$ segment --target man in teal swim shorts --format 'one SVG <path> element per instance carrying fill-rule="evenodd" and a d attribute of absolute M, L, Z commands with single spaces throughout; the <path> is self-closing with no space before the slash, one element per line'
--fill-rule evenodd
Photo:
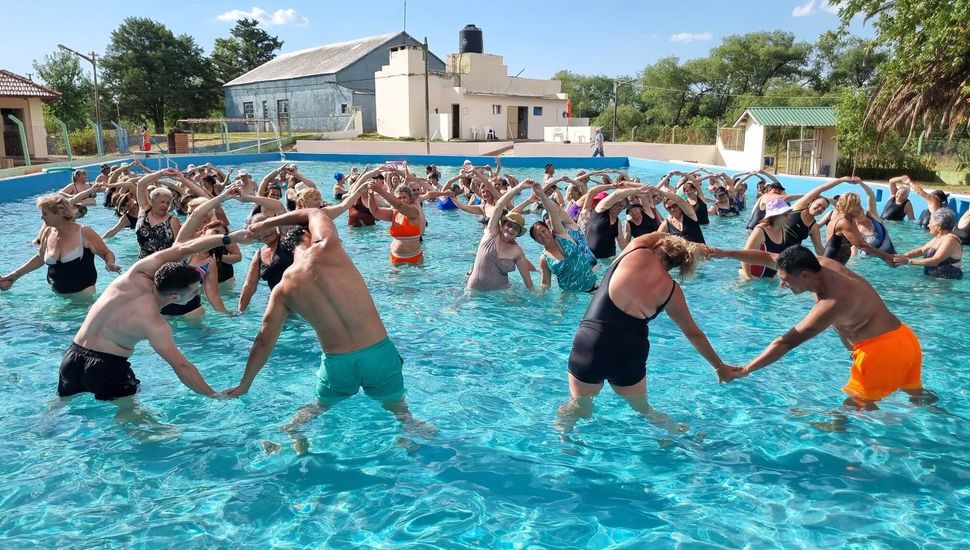
<path fill-rule="evenodd" d="M 362 388 L 368 396 L 380 402 L 404 424 L 415 423 L 403 397 L 402 360 L 387 333 L 371 296 L 358 270 L 342 246 L 334 224 L 322 209 L 302 209 L 251 224 L 250 231 L 262 231 L 272 227 L 292 226 L 279 245 L 292 249 L 294 260 L 272 292 L 261 325 L 250 352 L 244 374 L 238 386 L 226 392 L 230 396 L 241 396 L 249 390 L 255 378 L 267 361 L 277 341 L 288 314 L 295 313 L 303 317 L 315 330 L 325 355 L 319 370 L 318 403 L 303 408 L 285 429 L 292 434 L 309 421 L 342 400 L 354 395 Z M 306 452 L 306 438 L 294 437 L 297 452 Z"/>

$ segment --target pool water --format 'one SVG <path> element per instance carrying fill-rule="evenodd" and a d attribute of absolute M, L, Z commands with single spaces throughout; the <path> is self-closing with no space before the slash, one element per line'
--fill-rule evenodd
<path fill-rule="evenodd" d="M 966 544 L 970 499 L 967 347 L 968 281 L 934 281 L 912 266 L 892 270 L 873 259 L 853 259 L 849 265 L 872 281 L 897 316 L 912 326 L 924 344 L 924 384 L 942 396 L 937 408 L 913 408 L 897 393 L 875 411 L 849 414 L 844 432 L 823 431 L 811 423 L 828 420 L 841 401 L 851 359 L 831 330 L 764 370 L 730 385 L 718 385 L 711 369 L 665 315 L 651 323 L 650 404 L 690 427 L 686 435 L 670 436 L 638 417 L 607 388 L 596 402 L 596 413 L 565 439 L 553 427 L 558 407 L 567 400 L 566 365 L 572 337 L 589 301 L 589 295 L 527 292 L 515 275 L 512 291 L 467 295 L 464 288 L 482 230 L 474 216 L 427 207 L 424 268 L 389 266 L 387 224 L 354 230 L 338 219 L 339 232 L 371 290 L 391 337 L 404 357 L 408 401 L 415 416 L 437 427 L 434 437 L 404 433 L 392 416 L 361 394 L 307 425 L 311 454 L 296 457 L 279 428 L 314 397 L 320 350 L 312 330 L 299 320 L 289 321 L 275 351 L 247 397 L 219 402 L 192 394 L 144 343 L 131 359 L 142 386 L 139 398 L 145 411 L 167 427 L 139 428 L 113 421 L 115 409 L 86 395 L 61 403 L 55 396 L 58 365 L 86 310 L 49 292 L 41 269 L 0 295 L 0 370 L 5 390 L 0 405 L 1 546 L 212 546 L 247 545 L 280 547 L 419 544 L 434 547 L 600 547 L 616 544 L 753 547 L 840 546 L 911 548 L 929 543 L 944 547 Z M 771 281 L 739 282 L 733 261 L 707 262 L 683 288 L 695 319 L 724 359 L 741 365 L 803 317 L 812 305 L 811 296 L 794 296 Z M 268 294 L 262 282 L 249 311 L 237 319 L 209 312 L 202 323 L 174 322 L 176 341 L 215 389 L 237 384 Z M 0 272 L 9 272 L 34 253 L 28 244 L 40 222 L 32 199 L 0 205 Z M 745 218 L 714 219 L 704 234 L 717 247 L 742 247 Z M 929 238 L 914 223 L 887 223 L 897 248 L 907 251 Z M 347 164 L 307 162 L 300 166 L 332 198 L 332 172 L 347 171 Z M 138 255 L 133 233 L 126 230 L 107 242 L 125 267 Z M 110 211 L 94 206 L 82 222 L 102 233 L 117 221 Z M 236 267 L 236 289 L 226 304 L 234 308 L 254 244 Z M 234 227 L 241 227 L 249 206 L 231 202 L 227 208 Z M 632 175 L 655 181 L 669 166 L 632 169 Z M 519 241 L 536 262 L 540 249 L 527 235 Z M 276 164 L 242 165 L 261 177 Z M 98 258 L 100 290 L 112 279 Z M 266 453 L 265 442 L 283 445 L 281 453 Z M 541 168 L 513 171 L 538 178 Z"/>

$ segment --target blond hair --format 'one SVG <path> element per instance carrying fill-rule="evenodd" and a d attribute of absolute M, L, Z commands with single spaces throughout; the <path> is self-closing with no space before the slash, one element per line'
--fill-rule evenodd
<path fill-rule="evenodd" d="M 669 235 L 662 238 L 656 243 L 652 249 L 655 254 L 661 259 L 666 266 L 668 270 L 675 267 L 679 268 L 679 275 L 681 281 L 693 276 L 696 271 L 700 257 L 698 253 L 696 244 L 678 236 Z"/>
<path fill-rule="evenodd" d="M 855 192 L 848 192 L 841 195 L 835 206 L 835 209 L 842 214 L 846 214 L 861 206 L 860 198 Z"/>
<path fill-rule="evenodd" d="M 322 196 L 320 192 L 316 189 L 310 188 L 300 190 L 297 195 L 296 202 L 297 208 L 305 208 L 308 200 L 315 196 L 316 197 L 322 200 Z"/>
<path fill-rule="evenodd" d="M 74 221 L 77 217 L 77 211 L 74 205 L 71 204 L 68 198 L 61 194 L 48 194 L 38 198 L 36 202 L 37 207 L 60 216 L 69 221 Z"/>

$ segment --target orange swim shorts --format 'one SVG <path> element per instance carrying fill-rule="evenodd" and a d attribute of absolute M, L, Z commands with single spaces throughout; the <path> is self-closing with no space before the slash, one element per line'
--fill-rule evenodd
<path fill-rule="evenodd" d="M 416 255 L 408 257 L 401 257 L 397 256 L 392 253 L 390 255 L 390 263 L 401 263 L 412 264 L 416 265 L 422 263 L 423 259 L 423 251 L 419 251 Z"/>
<path fill-rule="evenodd" d="M 907 325 L 902 324 L 898 328 L 855 344 L 852 351 L 853 363 L 849 380 L 843 389 L 846 393 L 865 400 L 876 401 L 900 389 L 909 390 L 922 389 L 921 376 L 922 355 L 920 343 L 917 337 Z"/>

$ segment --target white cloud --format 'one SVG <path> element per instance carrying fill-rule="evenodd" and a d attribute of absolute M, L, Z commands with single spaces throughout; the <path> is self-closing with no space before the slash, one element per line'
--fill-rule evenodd
<path fill-rule="evenodd" d="M 222 21 L 236 21 L 243 18 L 254 19 L 265 25 L 276 26 L 292 25 L 295 26 L 306 26 L 310 23 L 308 19 L 298 14 L 296 10 L 291 8 L 275 10 L 272 14 L 262 8 L 255 6 L 248 12 L 237 9 L 226 12 L 216 16 L 216 19 Z"/>
<path fill-rule="evenodd" d="M 696 33 L 683 32 L 671 35 L 670 40 L 671 42 L 686 43 L 701 41 L 709 41 L 713 38 L 712 34 L 708 32 Z"/>
<path fill-rule="evenodd" d="M 812 15 L 815 11 L 815 0 L 808 0 L 805 4 L 796 6 L 792 12 L 792 17 L 803 17 Z M 826 0 L 822 0 L 823 4 Z"/>
<path fill-rule="evenodd" d="M 837 15 L 839 14 L 839 10 L 841 6 L 844 2 L 840 0 L 820 0 L 820 9 L 830 14 Z"/>

